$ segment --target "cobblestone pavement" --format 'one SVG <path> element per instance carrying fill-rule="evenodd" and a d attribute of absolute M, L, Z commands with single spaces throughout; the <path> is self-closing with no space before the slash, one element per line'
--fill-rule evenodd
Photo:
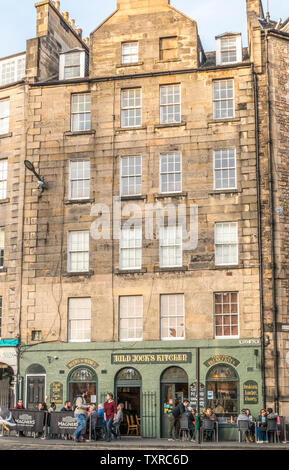
<path fill-rule="evenodd" d="M 38 439 L 28 438 L 0 437 L 0 451 L 11 450 L 93 450 L 91 451 L 99 450 L 103 451 L 120 450 L 182 450 L 186 451 L 197 450 L 270 450 L 289 450 L 289 443 L 265 444 L 259 444 L 253 443 L 249 444 L 234 442 L 204 443 L 200 445 L 189 442 L 183 442 L 179 441 L 169 442 L 165 439 L 156 439 L 126 438 L 113 442 L 107 443 L 103 441 L 88 441 L 78 444 L 71 441 L 48 439 L 44 440 Z"/>

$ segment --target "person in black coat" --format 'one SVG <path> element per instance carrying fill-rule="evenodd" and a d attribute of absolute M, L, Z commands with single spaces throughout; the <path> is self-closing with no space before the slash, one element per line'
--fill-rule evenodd
<path fill-rule="evenodd" d="M 183 403 L 180 403 L 172 409 L 171 413 L 168 415 L 169 421 L 169 427 L 168 432 L 169 436 L 168 440 L 171 441 L 175 440 L 176 429 L 177 421 L 178 423 L 178 418 L 184 413 L 186 409 L 189 405 L 189 401 L 188 399 L 184 399 Z M 174 437 L 173 435 L 174 432 Z"/>

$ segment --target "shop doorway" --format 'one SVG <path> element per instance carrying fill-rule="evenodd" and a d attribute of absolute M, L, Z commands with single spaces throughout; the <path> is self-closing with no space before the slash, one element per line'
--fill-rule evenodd
<path fill-rule="evenodd" d="M 46 371 L 41 365 L 37 364 L 33 364 L 27 369 L 26 374 L 26 408 L 29 410 L 38 410 L 38 404 L 45 401 L 46 379 Z"/>
<path fill-rule="evenodd" d="M 211 407 L 218 416 L 226 418 L 231 417 L 235 418 L 238 414 L 239 406 L 239 378 L 235 369 L 229 365 L 225 364 L 218 364 L 209 370 L 206 381 L 207 389 L 207 396 L 211 398 L 207 400 L 207 407 Z"/>
<path fill-rule="evenodd" d="M 168 416 L 170 413 L 171 409 L 186 398 L 188 398 L 188 376 L 186 372 L 182 369 L 178 367 L 171 367 L 165 371 L 161 377 L 161 435 L 164 439 L 168 437 Z"/>
<path fill-rule="evenodd" d="M 88 394 L 87 399 L 87 403 L 97 403 L 97 376 L 94 370 L 86 367 L 79 367 L 73 370 L 68 379 L 69 383 L 69 395 L 68 399 L 73 403 L 74 399 L 79 395 L 85 390 L 86 390 Z"/>
<path fill-rule="evenodd" d="M 138 371 L 132 368 L 125 368 L 118 373 L 115 380 L 116 386 L 116 390 L 117 404 L 122 403 L 124 404 L 124 419 L 120 429 L 121 435 L 130 435 L 141 436 L 141 392 L 142 378 Z"/>
<path fill-rule="evenodd" d="M 14 401 L 14 391 L 12 383 L 13 379 L 13 369 L 7 365 L 5 364 L 0 363 L 0 404 L 8 409 L 13 407 Z"/>

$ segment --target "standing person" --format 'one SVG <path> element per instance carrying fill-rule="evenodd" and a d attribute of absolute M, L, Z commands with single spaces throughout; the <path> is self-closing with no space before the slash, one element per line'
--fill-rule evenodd
<path fill-rule="evenodd" d="M 117 413 L 117 409 L 115 401 L 113 399 L 113 394 L 108 392 L 107 396 L 107 400 L 104 405 L 104 418 L 106 422 L 107 439 L 107 443 L 111 441 L 112 433 L 112 426 L 113 422 L 116 418 Z"/>
<path fill-rule="evenodd" d="M 81 442 L 81 435 L 82 431 L 86 426 L 86 412 L 89 408 L 89 405 L 86 404 L 87 391 L 85 390 L 76 398 L 75 405 L 74 415 L 77 420 L 78 426 L 78 427 L 74 433 L 72 439 L 76 442 Z"/>
<path fill-rule="evenodd" d="M 45 439 L 45 428 L 47 416 L 46 412 L 45 414 L 44 416 L 43 425 L 44 430 L 41 434 L 41 432 L 37 433 L 36 437 L 40 437 L 41 439 Z M 47 412 L 48 411 L 47 406 L 45 402 L 38 404 L 38 411 L 40 412 L 42 411 Z"/>
<path fill-rule="evenodd" d="M 184 399 L 183 403 L 180 403 L 172 409 L 171 413 L 168 416 L 169 421 L 169 425 L 168 434 L 169 434 L 168 441 L 173 441 L 175 440 L 176 428 L 178 420 L 179 417 L 184 413 L 186 409 L 189 405 L 189 403 L 188 399 Z M 174 433 L 174 438 L 173 436 Z"/>
<path fill-rule="evenodd" d="M 193 422 L 194 428 L 192 437 L 191 442 L 196 442 L 197 435 L 200 429 L 200 414 L 196 412 L 198 411 L 195 409 L 192 410 Z"/>

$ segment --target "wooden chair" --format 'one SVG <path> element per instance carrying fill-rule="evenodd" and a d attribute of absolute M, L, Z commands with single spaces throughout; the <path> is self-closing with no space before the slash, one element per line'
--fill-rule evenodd
<path fill-rule="evenodd" d="M 136 415 L 135 417 L 138 428 L 138 435 L 137 433 L 138 437 L 141 433 L 141 419 Z"/>
<path fill-rule="evenodd" d="M 138 434 L 139 436 L 138 432 L 138 425 L 134 423 L 134 421 L 133 416 L 130 416 L 126 415 L 127 426 L 128 426 L 127 434 L 128 436 L 131 431 L 135 431 L 137 436 Z"/>

